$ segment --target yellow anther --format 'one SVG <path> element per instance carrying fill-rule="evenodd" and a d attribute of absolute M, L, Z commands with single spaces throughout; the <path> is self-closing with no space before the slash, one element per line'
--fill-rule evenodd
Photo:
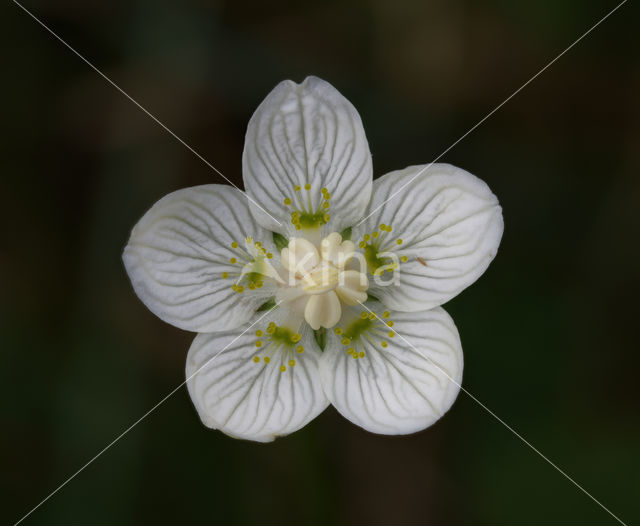
<path fill-rule="evenodd" d="M 291 201 L 292 202 L 290 198 L 288 197 L 284 199 L 284 204 L 288 206 L 291 205 Z"/>
<path fill-rule="evenodd" d="M 381 343 L 381 346 L 384 348 L 388 347 L 388 343 L 387 342 L 383 340 Z"/>
<path fill-rule="evenodd" d="M 387 324 L 389 327 L 393 327 L 394 323 L 393 321 L 389 320 L 388 322 L 387 320 Z"/>
<path fill-rule="evenodd" d="M 360 351 L 358 354 L 359 358 L 363 358 L 365 356 L 365 352 L 364 351 Z"/>
<path fill-rule="evenodd" d="M 321 188 L 321 190 L 322 194 L 326 194 L 328 191 L 329 190 L 325 187 Z"/>
<path fill-rule="evenodd" d="M 222 274 L 221 275 L 223 279 L 227 279 L 229 276 L 227 272 L 222 272 Z"/>
<path fill-rule="evenodd" d="M 385 224 L 381 224 L 379 228 L 380 230 L 384 231 L 386 230 L 386 226 Z"/>
<path fill-rule="evenodd" d="M 362 311 L 360 314 L 361 319 L 367 319 L 368 315 L 366 311 Z"/>
<path fill-rule="evenodd" d="M 244 291 L 244 287 L 241 285 L 240 285 L 236 287 L 236 292 L 241 293 Z"/>
<path fill-rule="evenodd" d="M 389 331 L 388 333 L 388 337 L 391 338 L 393 338 L 395 336 L 395 332 L 393 331 Z"/>
<path fill-rule="evenodd" d="M 259 330 L 258 329 L 255 333 L 257 337 L 259 337 L 263 336 L 263 331 Z"/>
<path fill-rule="evenodd" d="M 347 344 L 348 346 L 351 342 L 350 338 L 346 337 L 342 339 L 341 343 L 346 346 Z"/>
<path fill-rule="evenodd" d="M 273 327 L 275 328 L 277 326 L 275 322 L 271 321 L 268 325 L 268 327 Z"/>
<path fill-rule="evenodd" d="M 286 370 L 286 366 L 285 365 L 281 365 L 280 367 L 280 371 L 283 372 L 287 371 Z"/>
<path fill-rule="evenodd" d="M 272 259 L 273 258 L 273 254 L 269 252 L 266 255 L 266 256 L 268 259 Z"/>
<path fill-rule="evenodd" d="M 337 335 L 343 334 L 341 333 L 343 332 L 341 328 L 338 327 L 334 329 L 334 333 Z"/>
<path fill-rule="evenodd" d="M 275 331 L 275 327 L 271 327 L 271 326 L 267 328 L 266 331 L 269 334 L 273 334 Z"/>
<path fill-rule="evenodd" d="M 400 238 L 396 240 L 397 245 L 401 245 L 403 242 L 404 241 Z"/>
<path fill-rule="evenodd" d="M 363 237 L 364 241 L 369 241 L 371 238 L 369 234 L 365 234 Z"/>
<path fill-rule="evenodd" d="M 256 248 L 260 248 L 262 247 L 261 242 L 258 241 L 254 243 L 254 245 Z"/>
<path fill-rule="evenodd" d="M 352 348 L 348 348 L 346 352 L 350 355 L 354 353 L 354 349 Z"/>
<path fill-rule="evenodd" d="M 291 340 L 295 343 L 299 342 L 302 337 L 302 335 L 298 333 L 297 333 L 291 337 Z"/>
<path fill-rule="evenodd" d="M 250 290 L 255 290 L 256 286 L 254 283 L 250 283 L 249 282 L 248 287 Z"/>
<path fill-rule="evenodd" d="M 296 352 L 300 354 L 304 352 L 304 347 L 302 345 L 298 345 L 296 348 Z"/>
<path fill-rule="evenodd" d="M 260 361 L 260 358 L 257 356 L 254 356 L 253 360 L 256 364 L 257 363 Z"/>
<path fill-rule="evenodd" d="M 359 248 L 363 249 L 367 246 L 366 242 L 362 241 L 359 244 Z"/>
<path fill-rule="evenodd" d="M 235 264 L 237 262 L 236 258 L 232 258 L 234 257 L 230 258 L 229 262 L 232 264 Z"/>
<path fill-rule="evenodd" d="M 324 194 L 324 198 L 327 200 L 329 200 L 331 198 L 331 194 L 329 192 L 325 192 Z"/>
<path fill-rule="evenodd" d="M 353 358 L 356 359 L 358 358 L 358 354 L 354 352 L 352 355 Z"/>
<path fill-rule="evenodd" d="M 377 317 L 375 312 L 370 312 L 368 315 L 369 319 L 371 320 L 375 320 L 376 318 Z"/>
<path fill-rule="evenodd" d="M 389 311 L 384 311 L 383 313 L 383 317 L 385 318 L 389 318 L 390 314 Z"/>
<path fill-rule="evenodd" d="M 326 209 L 328 209 L 330 207 L 330 203 L 328 201 L 324 201 L 326 202 L 323 202 L 322 207 Z"/>
<path fill-rule="evenodd" d="M 407 262 L 408 260 L 407 256 L 406 255 L 402 255 L 404 256 L 401 256 L 400 260 L 402 261 L 400 262 Z"/>
<path fill-rule="evenodd" d="M 296 185 L 295 184 L 294 189 L 296 192 L 301 190 L 301 189 L 300 185 Z"/>
<path fill-rule="evenodd" d="M 293 360 L 289 360 L 288 364 L 290 367 L 294 367 L 296 363 L 295 360 L 291 359 Z"/>
<path fill-rule="evenodd" d="M 392 231 L 392 227 L 390 225 L 386 227 L 386 232 L 390 233 Z"/>
<path fill-rule="evenodd" d="M 264 284 L 263 281 L 259 281 L 255 283 L 255 285 L 257 288 L 261 288 Z"/>
<path fill-rule="evenodd" d="M 259 340 L 255 342 L 255 346 L 257 347 L 261 347 L 262 346 L 262 342 Z"/>
<path fill-rule="evenodd" d="M 265 363 L 269 363 L 270 361 L 270 357 L 268 356 L 266 356 L 263 358 Z"/>
<path fill-rule="evenodd" d="M 376 231 L 372 233 L 372 237 L 375 238 L 377 238 L 379 235 L 380 234 Z"/>
<path fill-rule="evenodd" d="M 308 183 L 304 185 L 305 190 L 307 190 L 307 191 L 311 189 L 311 185 Z"/>
<path fill-rule="evenodd" d="M 323 215 L 323 219 L 325 223 L 329 222 L 331 216 L 329 215 L 331 214 L 326 213 Z"/>
<path fill-rule="evenodd" d="M 238 248 L 238 243 L 234 241 L 231 243 L 231 247 L 234 248 Z"/>

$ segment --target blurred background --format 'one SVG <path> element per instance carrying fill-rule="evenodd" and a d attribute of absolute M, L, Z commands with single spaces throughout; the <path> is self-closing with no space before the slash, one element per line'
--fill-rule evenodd
<path fill-rule="evenodd" d="M 637 36 L 638 4 L 630 1 L 442 158 L 485 179 L 502 202 L 506 228 L 499 255 L 482 279 L 446 306 L 459 327 L 465 352 L 465 387 L 629 525 L 640 520 L 639 324 L 640 260 L 640 62 Z M 134 223 L 161 196 L 182 187 L 224 181 L 12 2 L 4 2 L 0 24 L 3 43 L 0 285 L 1 521 L 14 523 L 184 380 L 185 356 L 193 336 L 156 319 L 134 295 L 119 256 Z M 25 0 L 24 5 L 239 186 L 245 127 L 256 106 L 280 80 L 315 74 L 335 85 L 359 109 L 368 135 L 376 176 L 408 165 L 430 162 L 616 5 L 616 1 L 398 0 L 278 2 Z M 357 428 L 330 408 L 303 430 L 266 446 L 237 441 L 202 426 L 184 387 L 31 515 L 23 524 L 158 524 L 463 525 L 616 524 L 615 520 L 463 393 L 446 417 L 425 432 L 403 438 L 376 436 Z"/>

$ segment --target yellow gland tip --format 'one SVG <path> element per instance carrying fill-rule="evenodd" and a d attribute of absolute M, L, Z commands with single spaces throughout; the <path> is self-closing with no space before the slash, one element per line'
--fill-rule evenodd
<path fill-rule="evenodd" d="M 375 238 L 377 238 L 379 235 L 380 234 L 376 231 L 372 233 L 372 237 Z"/>
<path fill-rule="evenodd" d="M 287 371 L 286 370 L 286 366 L 284 365 L 283 365 L 280 367 L 280 371 L 283 372 Z"/>
<path fill-rule="evenodd" d="M 350 338 L 345 337 L 345 338 L 342 339 L 342 344 L 346 346 L 347 345 L 349 345 L 351 341 Z"/>
<path fill-rule="evenodd" d="M 266 256 L 268 259 L 272 259 L 273 258 L 273 254 L 269 252 L 266 255 Z"/>
<path fill-rule="evenodd" d="M 295 360 L 291 359 L 293 360 L 289 360 L 288 364 L 290 367 L 294 367 L 296 363 Z"/>
<path fill-rule="evenodd" d="M 395 336 L 395 332 L 393 331 L 389 331 L 388 333 L 388 337 L 391 338 L 393 338 Z"/>
<path fill-rule="evenodd" d="M 232 258 L 234 257 L 230 258 L 230 260 L 229 260 L 231 264 L 235 264 L 237 262 L 236 258 Z"/>
<path fill-rule="evenodd" d="M 383 317 L 386 318 L 388 318 L 390 315 L 389 311 L 384 311 L 383 313 Z"/>
<path fill-rule="evenodd" d="M 359 248 L 363 249 L 366 248 L 366 243 L 365 241 L 361 241 L 359 244 Z"/>
<path fill-rule="evenodd" d="M 255 346 L 259 348 L 260 347 L 262 346 L 262 342 L 259 340 L 255 342 Z"/>
<path fill-rule="evenodd" d="M 254 356 L 253 360 L 256 364 L 257 363 L 260 361 L 260 358 L 257 356 Z"/>
<path fill-rule="evenodd" d="M 296 185 L 295 184 L 294 189 L 296 192 L 301 190 L 301 189 L 300 185 Z"/>
<path fill-rule="evenodd" d="M 229 276 L 227 272 L 222 272 L 222 274 L 221 275 L 223 279 L 227 279 Z"/>
<path fill-rule="evenodd" d="M 365 234 L 363 237 L 364 241 L 369 241 L 371 239 L 369 234 Z"/>
<path fill-rule="evenodd" d="M 322 207 L 326 209 L 330 207 L 330 203 L 327 201 L 325 201 L 322 205 Z"/>
<path fill-rule="evenodd" d="M 302 337 L 302 335 L 298 333 L 297 333 L 290 339 L 295 343 L 299 342 Z"/>
<path fill-rule="evenodd" d="M 301 345 L 300 345 L 296 347 L 296 352 L 300 354 L 304 352 L 304 347 Z"/>
<path fill-rule="evenodd" d="M 231 247 L 234 248 L 238 248 L 238 243 L 234 241 L 231 243 Z"/>
<path fill-rule="evenodd" d="M 323 221 L 324 219 L 325 223 L 329 222 L 331 216 L 329 215 L 331 214 L 325 213 L 323 216 Z"/>
<path fill-rule="evenodd" d="M 375 320 L 377 316 L 376 315 L 374 312 L 370 312 L 368 316 L 370 320 Z"/>
<path fill-rule="evenodd" d="M 397 245 L 401 245 L 403 242 L 403 240 L 399 238 L 399 239 L 396 240 Z"/>
<path fill-rule="evenodd" d="M 291 205 L 292 202 L 290 198 L 288 197 L 284 199 L 284 204 L 288 206 Z"/>
<path fill-rule="evenodd" d="M 362 311 L 360 314 L 360 318 L 363 319 L 367 319 L 368 315 L 366 311 Z"/>
<path fill-rule="evenodd" d="M 364 351 L 360 351 L 358 354 L 359 358 L 363 358 L 365 356 L 365 352 Z"/>
<path fill-rule="evenodd" d="M 402 255 L 400 259 L 401 261 L 406 263 L 408 260 L 408 259 L 406 255 Z"/>
<path fill-rule="evenodd" d="M 393 321 L 389 320 L 388 322 L 387 320 L 387 324 L 389 327 L 393 327 L 394 323 Z"/>
<path fill-rule="evenodd" d="M 263 331 L 259 330 L 258 329 L 255 333 L 257 337 L 259 337 L 263 336 Z"/>
<path fill-rule="evenodd" d="M 268 356 L 264 357 L 264 361 L 265 363 L 269 363 L 270 362 L 270 358 L 271 357 Z"/>
<path fill-rule="evenodd" d="M 311 189 L 311 185 L 308 183 L 304 185 L 305 190 L 309 191 Z"/>
<path fill-rule="evenodd" d="M 343 332 L 341 328 L 338 327 L 334 329 L 334 333 L 337 335 L 343 334 L 341 333 Z"/>
<path fill-rule="evenodd" d="M 328 190 L 326 187 L 323 187 L 321 190 L 322 193 L 325 194 L 329 191 Z"/>
<path fill-rule="evenodd" d="M 381 343 L 381 346 L 384 348 L 388 347 L 388 343 L 387 342 L 383 340 Z"/>
<path fill-rule="evenodd" d="M 354 353 L 354 349 L 352 348 L 348 348 L 346 352 L 350 355 Z"/>

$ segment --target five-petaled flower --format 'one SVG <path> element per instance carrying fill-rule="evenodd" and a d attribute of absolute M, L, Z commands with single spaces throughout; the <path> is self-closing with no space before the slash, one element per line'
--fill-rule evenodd
<path fill-rule="evenodd" d="M 158 201 L 135 226 L 122 258 L 137 294 L 150 310 L 169 324 L 198 333 L 188 353 L 186 368 L 188 391 L 204 424 L 236 437 L 265 442 L 300 429 L 332 403 L 343 416 L 372 433 L 407 434 L 430 426 L 451 407 L 461 387 L 463 360 L 460 339 L 454 323 L 441 306 L 482 275 L 498 250 L 503 228 L 501 206 L 484 181 L 452 165 L 411 166 L 373 180 L 371 156 L 360 118 L 354 107 L 329 83 L 310 76 L 300 85 L 287 80 L 279 84 L 259 106 L 248 125 L 243 156 L 243 172 L 246 194 L 229 186 L 212 184 L 175 191 Z"/>

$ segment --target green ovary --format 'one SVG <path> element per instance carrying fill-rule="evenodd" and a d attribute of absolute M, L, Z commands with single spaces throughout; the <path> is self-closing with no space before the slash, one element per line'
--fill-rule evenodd
<path fill-rule="evenodd" d="M 300 335 L 285 327 L 275 327 L 274 332 L 270 335 L 273 342 L 283 344 L 289 347 L 294 346 L 300 339 Z"/>
<path fill-rule="evenodd" d="M 368 318 L 364 319 L 358 319 L 354 321 L 348 326 L 344 332 L 344 337 L 348 338 L 352 341 L 359 339 L 361 335 L 370 329 L 374 325 L 375 321 Z"/>
<path fill-rule="evenodd" d="M 364 256 L 367 263 L 368 269 L 371 274 L 374 274 L 378 268 L 379 268 L 390 263 L 390 260 L 387 258 L 379 258 L 377 254 L 378 254 L 376 247 L 368 244 L 364 249 Z"/>

